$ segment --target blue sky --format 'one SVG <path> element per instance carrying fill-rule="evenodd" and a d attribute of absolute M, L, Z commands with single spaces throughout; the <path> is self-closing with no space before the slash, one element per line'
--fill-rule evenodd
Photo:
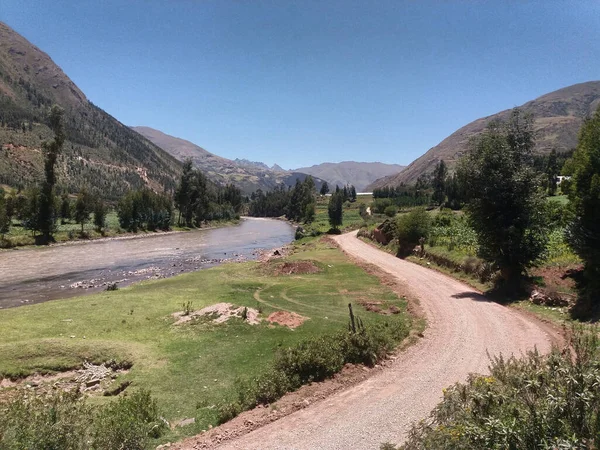
<path fill-rule="evenodd" d="M 246 158 L 291 168 L 331 161 L 356 160 L 407 164 L 462 126 L 475 119 L 519 105 L 538 96 L 575 83 L 600 79 L 600 1 L 484 1 L 220 0 L 103 0 L 54 1 L 0 0 L 0 19 L 50 55 L 84 92 L 90 100 L 127 125 L 146 125 L 191 141 L 220 156 Z"/>

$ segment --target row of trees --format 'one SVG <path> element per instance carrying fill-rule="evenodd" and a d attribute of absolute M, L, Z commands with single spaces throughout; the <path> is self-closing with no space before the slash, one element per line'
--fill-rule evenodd
<path fill-rule="evenodd" d="M 501 285 L 513 288 L 519 285 L 528 268 L 537 264 L 547 249 L 549 232 L 554 222 L 552 218 L 552 206 L 545 198 L 556 191 L 550 180 L 555 178 L 561 164 L 557 155 L 550 154 L 541 167 L 533 155 L 534 135 L 532 118 L 515 108 L 507 122 L 491 122 L 485 131 L 472 143 L 468 153 L 459 161 L 456 174 L 452 177 L 460 187 L 461 201 L 465 201 L 468 221 L 477 236 L 479 255 L 499 270 Z M 600 107 L 593 116 L 585 121 L 580 131 L 578 145 L 571 159 L 564 162 L 573 175 L 569 191 L 570 213 L 560 218 L 566 221 L 566 240 L 584 262 L 583 281 L 580 285 L 579 305 L 583 305 L 582 314 L 597 313 L 600 308 L 600 198 Z M 447 172 L 442 161 L 434 172 L 432 184 L 436 203 L 442 203 L 447 199 L 448 179 Z"/>
<path fill-rule="evenodd" d="M 174 196 L 175 205 L 179 211 L 178 224 L 188 226 L 199 226 L 204 222 L 212 220 L 230 220 L 239 216 L 244 203 L 244 199 L 239 188 L 231 184 L 222 187 L 214 184 L 199 170 L 193 168 L 192 161 L 188 159 L 184 162 L 182 175 Z"/>
<path fill-rule="evenodd" d="M 282 185 L 266 193 L 259 189 L 254 193 L 250 197 L 251 202 L 249 206 L 249 215 L 259 217 L 279 217 L 284 215 L 290 220 L 298 222 L 310 223 L 314 220 L 316 203 L 315 194 L 315 184 L 312 176 L 307 176 L 304 181 L 297 180 L 294 187 L 288 188 Z"/>

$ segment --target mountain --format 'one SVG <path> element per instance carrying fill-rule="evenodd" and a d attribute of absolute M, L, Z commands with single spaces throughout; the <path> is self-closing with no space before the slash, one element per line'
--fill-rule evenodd
<path fill-rule="evenodd" d="M 536 139 L 535 152 L 541 154 L 549 153 L 553 148 L 562 153 L 576 147 L 578 132 L 585 117 L 590 115 L 600 106 L 600 81 L 592 81 L 584 83 L 577 84 L 546 94 L 519 107 L 524 111 L 533 114 Z M 367 188 L 371 189 L 386 186 L 396 186 L 401 183 L 414 183 L 421 174 L 430 173 L 438 162 L 443 159 L 451 170 L 459 158 L 468 148 L 469 140 L 482 132 L 490 121 L 498 119 L 506 120 L 509 116 L 511 110 L 506 110 L 493 115 L 479 119 L 459 129 L 412 163 L 400 173 L 377 180 Z"/>
<path fill-rule="evenodd" d="M 348 184 L 354 185 L 358 192 L 364 191 L 367 186 L 379 178 L 397 173 L 404 169 L 404 166 L 374 162 L 361 162 L 345 161 L 338 163 L 324 163 L 307 167 L 296 169 L 296 171 L 306 173 L 328 181 L 331 187 L 338 185 L 341 187 Z"/>
<path fill-rule="evenodd" d="M 33 45 L 5 24 L 0 22 L 0 183 L 16 187 L 24 187 L 40 179 L 43 175 L 42 141 L 52 138 L 53 134 L 47 124 L 47 115 L 52 105 L 57 104 L 63 108 L 65 129 L 67 139 L 57 165 L 58 183 L 72 192 L 77 192 L 84 186 L 110 200 L 116 200 L 124 193 L 133 188 L 149 186 L 158 191 L 173 190 L 182 165 L 173 157 L 90 102 L 85 95 L 52 60 L 48 55 Z"/>
<path fill-rule="evenodd" d="M 266 164 L 254 162 L 243 159 L 230 160 L 213 154 L 193 143 L 183 139 L 172 136 L 151 128 L 142 126 L 131 128 L 181 161 L 187 158 L 191 158 L 194 165 L 205 173 L 210 180 L 222 184 L 232 183 L 239 187 L 244 193 L 248 194 L 259 189 L 266 191 L 271 190 L 279 184 L 290 186 L 294 185 L 297 179 L 303 181 L 308 174 L 297 171 L 286 171 L 270 169 Z M 324 181 L 314 176 L 318 190 Z"/>

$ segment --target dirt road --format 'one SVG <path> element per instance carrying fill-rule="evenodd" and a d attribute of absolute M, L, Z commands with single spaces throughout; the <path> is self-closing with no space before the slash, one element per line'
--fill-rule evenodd
<path fill-rule="evenodd" d="M 217 448 L 225 449 L 378 449 L 382 442 L 401 443 L 412 423 L 425 417 L 442 398 L 442 389 L 467 377 L 471 372 L 486 373 L 489 360 L 487 354 L 519 354 L 536 346 L 541 351 L 549 351 L 551 344 L 551 336 L 543 327 L 512 309 L 487 301 L 471 288 L 440 273 L 396 258 L 358 240 L 355 232 L 335 237 L 342 249 L 352 256 L 376 265 L 409 285 L 413 294 L 419 298 L 428 322 L 424 337 L 400 356 L 392 366 L 362 383 L 225 444 Z"/>

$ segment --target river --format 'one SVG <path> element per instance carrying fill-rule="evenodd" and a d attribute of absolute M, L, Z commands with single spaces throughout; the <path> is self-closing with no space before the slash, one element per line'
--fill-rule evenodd
<path fill-rule="evenodd" d="M 290 243 L 294 236 L 294 230 L 288 223 L 272 219 L 244 218 L 239 225 L 220 228 L 126 238 L 119 238 L 66 244 L 40 248 L 23 249 L 0 252 L 0 309 L 76 296 L 103 290 L 110 284 L 116 283 L 121 287 L 146 279 L 167 277 L 214 266 L 223 262 L 248 260 L 255 259 L 262 250 L 272 249 Z"/>

